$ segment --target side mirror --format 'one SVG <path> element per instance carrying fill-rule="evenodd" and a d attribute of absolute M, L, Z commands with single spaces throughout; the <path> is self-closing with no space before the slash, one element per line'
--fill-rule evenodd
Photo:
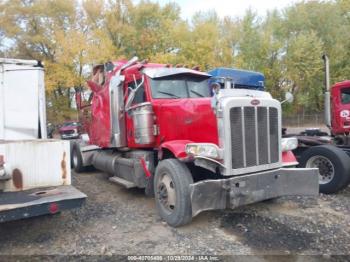
<path fill-rule="evenodd" d="M 128 111 L 135 97 L 137 91 L 144 83 L 144 75 L 142 75 L 142 78 L 140 84 L 137 85 L 136 78 L 135 80 L 135 76 L 134 74 L 134 78 L 135 86 L 137 86 L 133 89 L 132 90 L 129 86 L 130 92 L 125 105 L 125 111 Z"/>
<path fill-rule="evenodd" d="M 291 103 L 294 101 L 294 97 L 292 93 L 290 92 L 286 92 L 285 95 L 285 100 L 284 100 L 280 103 L 282 104 L 286 102 Z"/>

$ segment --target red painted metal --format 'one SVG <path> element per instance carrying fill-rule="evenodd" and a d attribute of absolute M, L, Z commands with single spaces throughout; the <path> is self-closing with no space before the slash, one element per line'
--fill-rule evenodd
<path fill-rule="evenodd" d="M 142 157 L 141 156 L 140 161 L 141 165 L 145 173 L 145 176 L 148 178 L 152 176 L 151 172 L 148 170 L 145 159 Z"/>
<path fill-rule="evenodd" d="M 213 143 L 218 145 L 218 132 L 216 118 L 210 104 L 210 98 L 203 98 L 189 99 L 158 99 L 152 100 L 153 107 L 156 117 L 156 124 L 159 126 L 160 134 L 157 138 L 157 144 L 158 146 L 166 142 L 176 140 L 181 140 L 185 139 L 194 142 Z"/>
<path fill-rule="evenodd" d="M 286 152 L 282 152 L 282 161 L 283 165 L 288 165 L 298 163 L 298 162 L 295 156 L 292 151 L 288 151 Z"/>
<path fill-rule="evenodd" d="M 350 88 L 350 80 L 345 80 L 347 81 L 339 82 L 332 86 L 331 91 L 331 101 L 332 115 L 331 120 L 332 118 L 331 127 L 332 133 L 335 135 L 341 135 L 350 132 L 350 115 L 346 112 L 350 112 L 350 104 L 343 104 L 341 100 L 341 90 L 346 88 Z"/>
<path fill-rule="evenodd" d="M 126 61 L 119 61 L 114 63 L 115 67 L 113 71 L 107 74 L 105 83 L 101 86 L 91 81 L 87 82 L 93 94 L 90 110 L 91 118 L 87 120 L 82 118 L 83 125 L 87 131 L 89 135 L 89 140 L 90 144 L 94 144 L 103 148 L 106 148 L 110 147 L 110 139 L 111 135 L 110 122 L 110 106 L 109 85 L 111 77 L 115 74 Z"/>
<path fill-rule="evenodd" d="M 193 143 L 193 141 L 189 140 L 172 140 L 174 141 L 169 141 L 162 143 L 161 147 L 162 153 L 164 149 L 166 149 L 173 153 L 176 158 L 183 158 L 187 157 L 187 154 L 185 152 L 185 148 L 188 143 Z M 159 156 L 160 159 L 164 158 L 162 157 L 164 156 Z"/>
<path fill-rule="evenodd" d="M 135 143 L 132 120 L 130 116 L 126 113 L 126 123 L 128 147 L 133 148 L 159 148 L 165 142 L 177 140 L 181 140 L 185 138 L 192 142 L 205 142 L 218 144 L 218 137 L 216 119 L 210 104 L 210 98 L 172 99 L 152 99 L 151 92 L 148 79 L 146 77 L 145 82 L 145 89 L 147 101 L 152 103 L 155 116 L 155 124 L 159 127 L 160 133 L 157 137 L 156 142 L 150 145 L 140 145 Z M 126 61 L 114 62 L 115 67 L 113 71 L 107 74 L 105 84 L 101 86 L 91 81 L 87 82 L 93 94 L 91 109 L 91 119 L 88 124 L 82 120 L 83 124 L 89 135 L 90 143 L 105 148 L 110 147 L 110 116 L 109 83 L 111 78 Z M 145 64 L 138 63 L 126 69 L 122 73 L 125 77 L 124 92 L 127 93 L 128 83 L 134 81 L 134 75 L 137 80 L 141 78 L 140 68 L 147 67 L 155 68 L 160 67 L 164 67 L 167 65 L 149 63 Z"/>

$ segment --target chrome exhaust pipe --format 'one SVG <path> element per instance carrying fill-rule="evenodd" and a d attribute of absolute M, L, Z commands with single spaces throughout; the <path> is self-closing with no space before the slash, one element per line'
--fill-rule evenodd
<path fill-rule="evenodd" d="M 329 60 L 327 55 L 325 53 L 322 57 L 324 61 L 324 67 L 325 77 L 324 81 L 325 85 L 325 89 L 324 100 L 325 98 L 324 105 L 325 121 L 325 125 L 329 128 L 331 128 L 331 107 L 330 88 L 330 81 L 329 64 Z"/>

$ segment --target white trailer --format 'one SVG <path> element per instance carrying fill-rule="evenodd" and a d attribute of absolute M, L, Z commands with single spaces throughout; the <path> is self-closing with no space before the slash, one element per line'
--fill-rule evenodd
<path fill-rule="evenodd" d="M 46 132 L 46 109 L 44 79 L 44 69 L 40 61 L 30 60 L 6 59 L 0 58 L 0 222 L 30 217 L 45 214 L 52 214 L 63 210 L 81 206 L 87 196 L 71 186 L 70 157 L 70 142 L 58 140 L 48 140 Z"/>

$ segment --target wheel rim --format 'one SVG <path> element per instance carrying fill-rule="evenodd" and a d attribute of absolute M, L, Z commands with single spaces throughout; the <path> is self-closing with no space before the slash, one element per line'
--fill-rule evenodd
<path fill-rule="evenodd" d="M 173 181 L 170 176 L 170 175 L 166 174 L 162 174 L 157 185 L 157 197 L 159 201 L 163 208 L 169 212 L 173 212 L 175 208 L 176 200 L 176 196 L 175 185 Z"/>
<path fill-rule="evenodd" d="M 319 170 L 319 184 L 326 184 L 333 180 L 335 173 L 334 165 L 332 163 L 329 159 L 323 156 L 313 156 L 307 161 L 306 166 L 308 168 L 318 168 Z"/>
<path fill-rule="evenodd" d="M 76 152 L 74 150 L 73 153 L 73 167 L 77 167 L 78 165 L 78 157 Z"/>

